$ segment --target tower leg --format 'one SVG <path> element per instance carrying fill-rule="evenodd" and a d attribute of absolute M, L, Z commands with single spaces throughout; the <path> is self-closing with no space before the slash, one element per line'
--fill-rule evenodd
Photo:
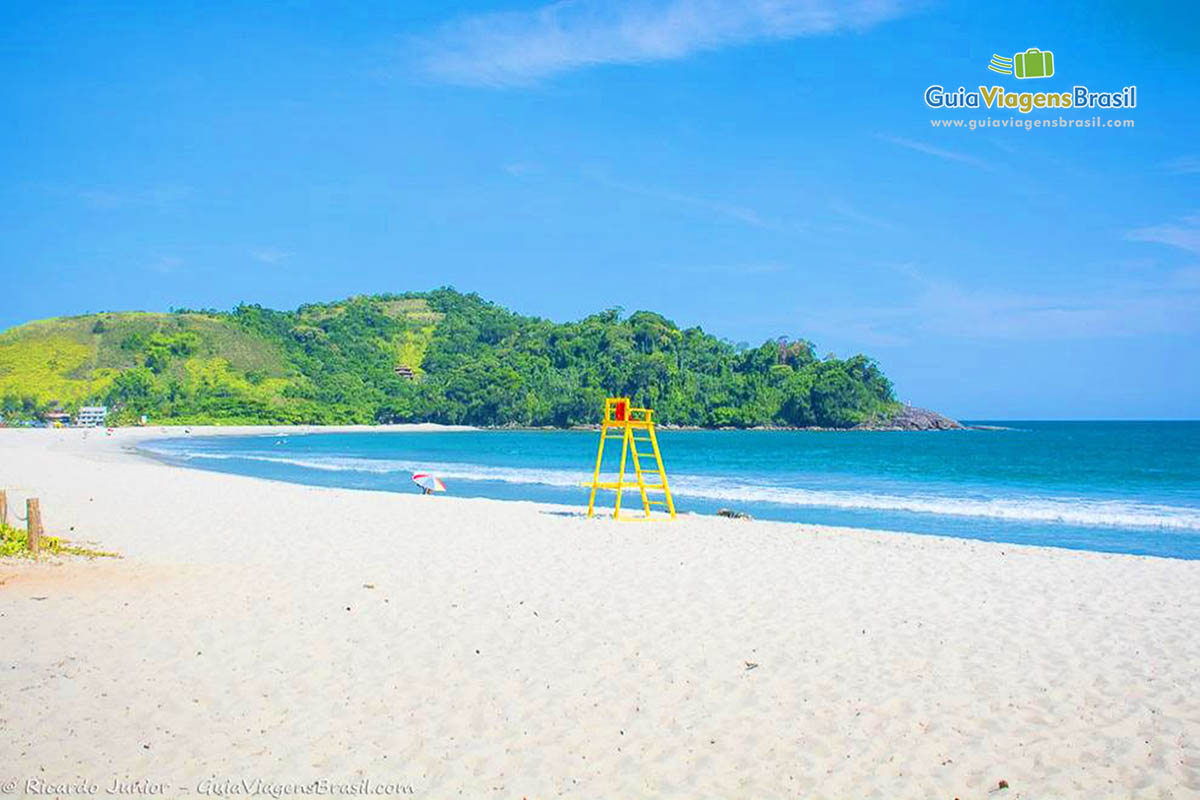
<path fill-rule="evenodd" d="M 627 457 L 630 444 L 631 434 L 631 429 L 626 425 L 624 431 L 621 457 L 616 488 L 616 497 L 613 518 L 619 520 L 623 493 L 624 477 Z"/>
<path fill-rule="evenodd" d="M 601 434 L 596 462 L 594 472 L 588 507 L 587 515 L 588 519 L 593 517 L 595 499 L 599 481 L 601 467 L 605 440 L 608 427 L 606 423 L 602 423 L 601 430 Z"/>
<path fill-rule="evenodd" d="M 657 440 L 656 434 L 654 428 L 650 426 L 649 433 L 650 439 L 664 492 L 664 497 L 667 509 L 671 518 L 675 519 L 676 513 L 666 474 Z"/>

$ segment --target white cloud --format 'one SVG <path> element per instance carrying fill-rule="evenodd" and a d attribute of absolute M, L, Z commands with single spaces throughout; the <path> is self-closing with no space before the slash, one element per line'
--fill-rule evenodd
<path fill-rule="evenodd" d="M 172 255 L 161 255 L 147 265 L 149 270 L 162 274 L 170 274 L 176 272 L 184 263 L 182 258 Z"/>
<path fill-rule="evenodd" d="M 136 187 L 115 189 L 94 187 L 75 190 L 77 197 L 91 208 L 101 210 L 113 210 L 122 208 L 145 207 L 164 209 L 174 206 L 187 199 L 191 192 L 190 186 L 163 185 L 154 187 L 140 188 Z"/>
<path fill-rule="evenodd" d="M 733 276 L 738 277 L 747 276 L 777 275 L 790 271 L 790 267 L 778 262 L 766 261 L 764 262 L 693 264 L 681 266 L 677 268 L 665 267 L 663 271 L 672 271 L 684 274 Z"/>
<path fill-rule="evenodd" d="M 987 287 L 969 287 L 951 281 L 927 279 L 910 266 L 900 272 L 918 283 L 914 295 L 889 306 L 828 309 L 805 316 L 814 331 L 823 335 L 836 335 L 865 346 L 886 347 L 928 340 L 930 336 L 986 340 L 1039 342 L 1185 333 L 1200 331 L 1200 283 L 1190 270 L 1181 270 L 1153 279 L 1116 282 L 1086 290 L 1056 291 L 1016 291 Z"/>
<path fill-rule="evenodd" d="M 79 191 L 79 198 L 87 205 L 92 208 L 107 210 L 118 208 L 129 203 L 127 196 L 116 192 L 99 189 L 88 189 Z"/>
<path fill-rule="evenodd" d="M 757 228 L 776 229 L 780 227 L 764 220 L 756 210 L 746 206 L 722 202 L 675 191 L 614 180 L 598 173 L 593 173 L 592 177 L 601 185 L 624 192 L 663 201 L 669 204 L 697 210 L 709 215 L 719 216 Z"/>
<path fill-rule="evenodd" d="M 1173 246 L 1194 253 L 1200 254 L 1200 215 L 1186 216 L 1178 223 L 1168 223 L 1135 229 L 1126 234 L 1127 239 L 1138 241 L 1154 242 Z"/>
<path fill-rule="evenodd" d="M 991 164 L 969 155 L 958 152 L 940 148 L 921 142 L 904 138 L 880 134 L 876 138 L 890 143 L 945 160 L 961 163 L 980 169 L 992 170 Z"/>
<path fill-rule="evenodd" d="M 992 339 L 1021 340 L 1056 340 L 1171 333 L 1183 326 L 1192 328 L 1200 297 L 1174 295 L 1166 291 L 1138 289 L 1129 286 L 1117 287 L 1102 292 L 1080 293 L 1031 293 L 990 290 L 969 290 L 954 286 L 939 286 L 928 291 L 917 301 L 922 314 L 921 327 L 936 333 Z"/>
<path fill-rule="evenodd" d="M 1188 155 L 1173 160 L 1167 163 L 1167 167 L 1170 171 L 1181 174 L 1191 174 L 1200 173 L 1200 156 L 1194 155 Z"/>
<path fill-rule="evenodd" d="M 626 0 L 606 3 L 599 0 L 562 0 L 531 11 L 478 14 L 455 20 L 418 43 L 422 70 L 439 80 L 462 85 L 495 86 L 528 85 L 566 71 L 600 64 L 637 64 L 682 58 L 691 54 L 760 40 L 785 39 L 867 28 L 904 14 L 910 4 L 907 0 L 671 0 Z"/>
<path fill-rule="evenodd" d="M 277 265 L 281 263 L 291 256 L 291 253 L 274 247 L 264 247 L 253 249 L 249 254 L 259 262 L 271 265 Z"/>
<path fill-rule="evenodd" d="M 1177 270 L 1171 274 L 1171 285 L 1179 289 L 1186 290 L 1200 290 L 1200 266 L 1194 266 Z"/>
<path fill-rule="evenodd" d="M 863 212 L 850 203 L 840 199 L 836 199 L 830 203 L 830 210 L 839 216 L 851 222 L 887 231 L 901 231 L 901 226 L 889 220 Z"/>

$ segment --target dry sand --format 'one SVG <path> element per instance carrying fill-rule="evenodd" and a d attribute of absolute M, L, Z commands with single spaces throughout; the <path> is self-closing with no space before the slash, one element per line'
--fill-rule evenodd
<path fill-rule="evenodd" d="M 810 526 L 703 518 L 639 525 L 587 520 L 534 504 L 315 488 L 169 467 L 122 451 L 135 438 L 162 434 L 154 430 L 83 435 L 77 430 L 0 431 L 0 484 L 21 513 L 25 495 L 38 495 L 49 532 L 119 550 L 125 559 L 43 564 L 0 561 L 0 791 L 88 780 L 104 795 L 114 779 L 150 782 L 169 797 L 236 793 L 241 781 L 264 781 L 263 792 L 312 781 L 391 783 L 415 797 L 750 798 L 1186 798 L 1200 795 L 1200 563 Z"/>

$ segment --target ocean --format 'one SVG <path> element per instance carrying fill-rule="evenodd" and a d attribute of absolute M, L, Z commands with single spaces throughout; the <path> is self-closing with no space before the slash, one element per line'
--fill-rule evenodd
<path fill-rule="evenodd" d="M 1050 422 L 978 421 L 1009 429 L 944 432 L 659 431 L 659 439 L 678 512 L 712 514 L 722 507 L 746 512 L 757 518 L 865 528 L 1087 550 L 1192 559 L 1200 558 L 1200 422 Z M 314 485 L 418 493 L 409 476 L 415 471 L 431 472 L 445 481 L 452 496 L 529 500 L 584 507 L 599 435 L 590 431 L 483 431 L 289 434 L 285 436 L 177 437 L 146 442 L 140 447 L 157 458 L 192 467 Z M 611 510 L 613 492 L 601 492 L 596 503 Z M 611 443 L 605 455 L 612 474 L 616 461 Z M 641 507 L 632 494 L 624 501 L 635 510 Z"/>

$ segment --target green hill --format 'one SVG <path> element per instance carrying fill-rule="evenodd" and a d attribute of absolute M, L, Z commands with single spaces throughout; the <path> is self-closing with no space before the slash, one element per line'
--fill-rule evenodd
<path fill-rule="evenodd" d="M 483 425 L 570 425 L 597 421 L 604 396 L 625 395 L 654 408 L 661 422 L 710 426 L 805 425 L 848 427 L 896 408 L 890 383 L 867 356 L 818 359 L 809 341 L 771 340 L 756 348 L 739 348 L 694 328 L 682 329 L 656 313 L 640 311 L 624 317 L 615 309 L 563 324 L 516 314 L 471 294 L 442 289 L 426 293 L 359 297 L 285 312 L 243 305 L 230 312 L 106 313 L 33 322 L 0 333 L 0 399 L 6 419 L 29 418 L 58 406 L 70 411 L 89 403 L 109 404 L 118 422 L 145 414 L 155 422 L 204 423 L 357 423 L 421 421 Z"/>

